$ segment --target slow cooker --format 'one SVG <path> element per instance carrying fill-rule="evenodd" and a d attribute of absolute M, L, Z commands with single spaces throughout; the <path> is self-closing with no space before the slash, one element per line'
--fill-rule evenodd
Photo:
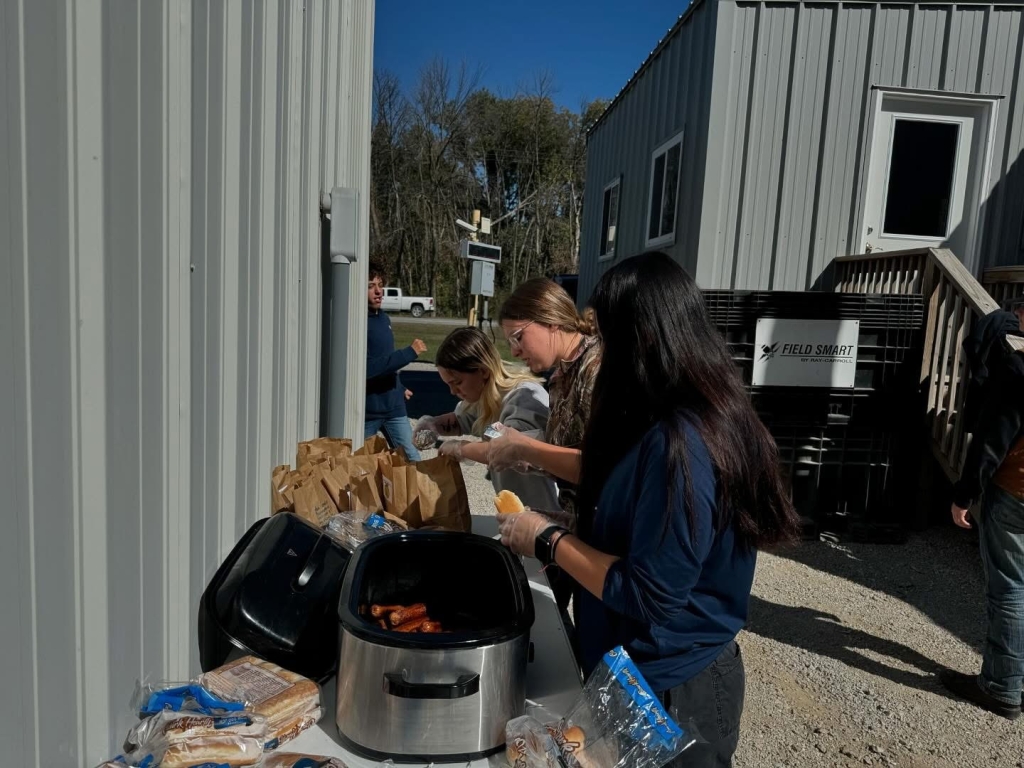
<path fill-rule="evenodd" d="M 338 612 L 340 625 L 336 719 L 340 740 L 352 751 L 370 759 L 403 762 L 463 762 L 495 754 L 504 748 L 506 722 L 524 713 L 530 630 L 535 619 L 530 585 L 519 559 L 495 540 L 467 533 L 416 530 L 370 540 L 354 552 L 342 584 Z M 375 605 L 409 605 L 425 603 L 429 617 L 444 628 L 440 633 L 399 632 L 381 627 L 369 610 Z"/>

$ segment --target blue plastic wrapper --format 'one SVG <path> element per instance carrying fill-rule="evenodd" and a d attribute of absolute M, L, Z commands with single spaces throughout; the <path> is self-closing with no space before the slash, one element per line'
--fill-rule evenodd
<path fill-rule="evenodd" d="M 625 650 L 619 647 L 606 654 L 598 668 L 593 672 L 572 709 L 556 723 L 543 724 L 529 715 L 510 721 L 506 729 L 507 757 L 514 768 L 659 768 L 673 760 L 701 739 L 691 723 L 681 725 L 673 720 L 650 688 Z"/>
<path fill-rule="evenodd" d="M 197 683 L 173 683 L 137 684 L 136 690 L 132 698 L 132 707 L 142 718 L 166 710 L 177 712 L 193 712 L 211 715 L 240 711 L 245 708 L 245 702 L 229 701 L 218 697 Z"/>

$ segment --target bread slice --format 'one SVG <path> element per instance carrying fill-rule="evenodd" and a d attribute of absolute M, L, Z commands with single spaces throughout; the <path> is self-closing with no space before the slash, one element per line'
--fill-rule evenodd
<path fill-rule="evenodd" d="M 169 743 L 159 762 L 160 768 L 187 768 L 208 764 L 233 768 L 248 768 L 259 763 L 263 754 L 263 747 L 260 739 L 234 736 L 213 736 L 209 737 L 198 737 Z"/>
<path fill-rule="evenodd" d="M 521 501 L 516 494 L 508 490 L 503 490 L 494 498 L 494 504 L 496 509 L 499 514 L 505 514 L 520 513 L 526 510 Z"/>

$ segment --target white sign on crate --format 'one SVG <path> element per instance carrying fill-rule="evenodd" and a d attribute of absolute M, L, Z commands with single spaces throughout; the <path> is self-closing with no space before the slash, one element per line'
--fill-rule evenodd
<path fill-rule="evenodd" d="M 854 388 L 858 350 L 859 320 L 813 320 L 762 318 L 757 321 L 752 382 L 753 386 L 778 386 Z"/>

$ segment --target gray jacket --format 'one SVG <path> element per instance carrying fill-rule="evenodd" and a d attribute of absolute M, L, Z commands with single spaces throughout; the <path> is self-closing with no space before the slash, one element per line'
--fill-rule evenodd
<path fill-rule="evenodd" d="M 548 392 L 539 384 L 534 382 L 524 382 L 513 389 L 506 395 L 497 421 L 530 437 L 543 440 L 549 414 Z M 510 469 L 499 472 L 490 472 L 491 480 L 495 491 L 508 490 L 516 494 L 525 505 L 537 511 L 560 511 L 557 487 L 551 476 L 539 474 L 523 474 Z M 463 434 L 474 434 L 473 426 L 478 417 L 475 408 L 470 404 L 461 401 L 454 411 Z"/>

